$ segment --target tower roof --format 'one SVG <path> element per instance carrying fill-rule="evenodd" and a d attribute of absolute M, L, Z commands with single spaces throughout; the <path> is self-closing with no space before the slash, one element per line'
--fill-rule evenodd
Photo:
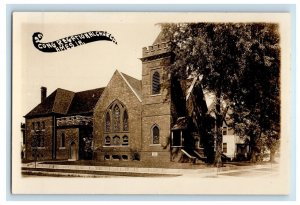
<path fill-rule="evenodd" d="M 162 31 L 160 31 L 159 35 L 158 35 L 152 45 L 160 44 L 167 41 L 167 40 Z"/>

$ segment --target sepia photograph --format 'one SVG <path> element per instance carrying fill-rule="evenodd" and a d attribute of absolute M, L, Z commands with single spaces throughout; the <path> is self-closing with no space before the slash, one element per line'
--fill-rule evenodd
<path fill-rule="evenodd" d="M 13 12 L 12 22 L 12 193 L 17 194 L 185 194 L 288 195 L 290 190 L 291 92 L 291 63 L 290 16 L 286 13 L 199 13 L 103 12 Z"/>

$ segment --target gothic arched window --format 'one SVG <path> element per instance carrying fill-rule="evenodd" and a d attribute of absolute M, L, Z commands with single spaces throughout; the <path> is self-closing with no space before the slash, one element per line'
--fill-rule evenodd
<path fill-rule="evenodd" d="M 128 131 L 129 130 L 128 127 L 128 115 L 126 110 L 125 109 L 123 116 L 123 129 L 124 131 Z"/>
<path fill-rule="evenodd" d="M 114 127 L 114 131 L 120 131 L 120 109 L 118 105 L 116 104 L 113 110 Z"/>
<path fill-rule="evenodd" d="M 152 76 L 152 94 L 159 94 L 160 92 L 160 75 L 158 71 L 155 71 Z"/>
<path fill-rule="evenodd" d="M 111 127 L 111 123 L 110 116 L 109 112 L 106 113 L 105 124 L 105 130 L 106 132 L 110 132 Z"/>
<path fill-rule="evenodd" d="M 160 139 L 160 135 L 159 131 L 160 133 L 159 129 L 157 125 L 155 125 L 154 127 L 153 125 L 152 132 L 152 144 L 159 144 L 160 142 L 158 141 L 160 141 L 159 137 Z"/>
<path fill-rule="evenodd" d="M 125 105 L 118 100 L 114 100 L 116 101 L 112 102 L 105 112 L 103 125 L 104 129 L 103 134 L 104 138 L 103 139 L 103 145 L 106 146 L 128 146 L 129 136 L 129 121 L 128 112 Z"/>

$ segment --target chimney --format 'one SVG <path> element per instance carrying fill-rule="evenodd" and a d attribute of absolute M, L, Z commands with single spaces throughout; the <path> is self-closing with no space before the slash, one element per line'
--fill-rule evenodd
<path fill-rule="evenodd" d="M 47 88 L 45 87 L 41 87 L 41 102 L 42 102 L 46 99 L 47 95 Z"/>

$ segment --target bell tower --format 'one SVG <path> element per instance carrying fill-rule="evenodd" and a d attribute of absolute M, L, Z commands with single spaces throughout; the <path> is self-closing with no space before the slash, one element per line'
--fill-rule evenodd
<path fill-rule="evenodd" d="M 162 40 L 162 34 L 160 34 L 152 45 L 143 48 L 141 62 L 142 60 L 142 134 L 142 147 L 141 154 L 142 152 L 141 160 L 153 160 L 157 161 L 157 158 L 165 158 L 170 159 L 170 147 L 169 147 L 171 123 L 171 100 L 170 88 L 168 84 L 170 76 L 168 70 L 171 62 L 172 54 L 169 43 Z"/>

